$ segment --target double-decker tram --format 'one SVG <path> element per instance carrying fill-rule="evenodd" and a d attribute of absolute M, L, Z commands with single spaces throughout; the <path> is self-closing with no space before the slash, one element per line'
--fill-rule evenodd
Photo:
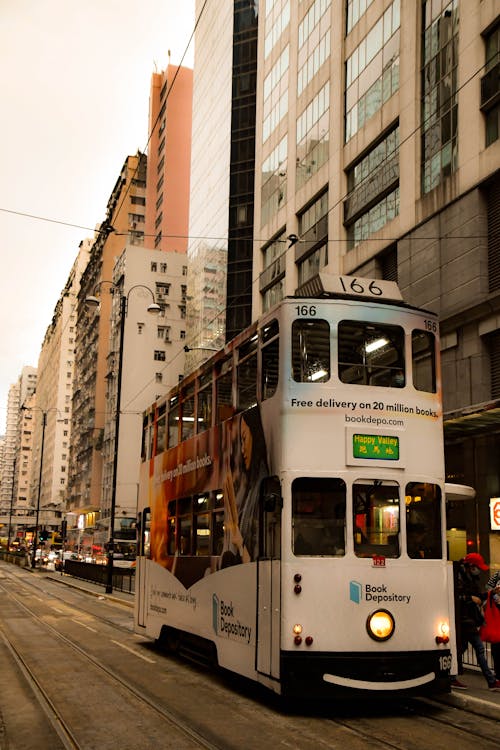
<path fill-rule="evenodd" d="M 450 669 L 455 658 L 452 568 L 446 559 L 445 532 L 444 461 L 438 327 L 435 314 L 406 305 L 395 282 L 320 275 L 311 280 L 306 296 L 285 298 L 145 412 L 139 496 L 135 631 L 187 652 L 205 652 L 219 665 L 287 696 L 339 697 L 384 691 L 422 693 L 448 689 Z"/>

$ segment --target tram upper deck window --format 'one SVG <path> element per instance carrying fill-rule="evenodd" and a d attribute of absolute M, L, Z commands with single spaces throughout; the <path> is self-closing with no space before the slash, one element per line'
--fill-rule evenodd
<path fill-rule="evenodd" d="M 200 377 L 199 382 L 199 386 L 197 402 L 197 432 L 200 433 L 210 428 L 212 423 L 212 371 Z"/>
<path fill-rule="evenodd" d="M 181 412 L 181 439 L 182 441 L 186 440 L 194 435 L 194 386 L 190 386 L 182 395 Z"/>
<path fill-rule="evenodd" d="M 157 430 L 156 445 L 155 454 L 157 455 L 161 453 L 165 450 L 166 446 L 166 405 L 162 404 L 158 409 L 157 416 Z"/>
<path fill-rule="evenodd" d="M 257 404 L 257 346 L 258 338 L 256 333 L 251 339 L 240 347 L 238 351 L 238 357 L 236 385 L 237 393 L 237 408 L 239 412 Z"/>
<path fill-rule="evenodd" d="M 294 381 L 312 383 L 325 382 L 330 379 L 330 326 L 326 320 L 296 319 L 292 325 L 292 376 Z"/>
<path fill-rule="evenodd" d="M 168 422 L 168 447 L 175 447 L 179 441 L 179 403 L 178 396 L 171 398 L 169 403 Z"/>
<path fill-rule="evenodd" d="M 390 558 L 399 557 L 400 553 L 399 534 L 400 536 L 399 487 L 395 482 L 376 480 L 361 480 L 353 485 L 353 509 L 354 549 L 357 557 L 371 557 L 375 554 Z"/>
<path fill-rule="evenodd" d="M 272 397 L 276 391 L 278 385 L 279 375 L 279 326 L 277 320 L 273 320 L 261 329 L 261 339 L 262 343 L 261 358 L 262 363 L 261 384 L 262 400 Z"/>
<path fill-rule="evenodd" d="M 403 387 L 405 383 L 404 348 L 404 330 L 399 326 L 369 323 L 361 321 L 340 321 L 338 328 L 338 363 L 339 377 L 342 382 L 363 385 L 390 387 Z"/>
<path fill-rule="evenodd" d="M 414 483 L 407 484 L 405 498 L 406 514 L 407 551 L 409 557 L 415 559 L 441 559 L 443 554 L 442 545 L 442 532 L 441 519 L 442 507 L 440 486 L 429 483 Z"/>
<path fill-rule="evenodd" d="M 217 421 L 220 422 L 232 416 L 233 412 L 232 406 L 233 402 L 232 393 L 232 360 L 228 359 L 221 363 L 216 383 L 216 407 Z"/>
<path fill-rule="evenodd" d="M 346 485 L 343 480 L 332 478 L 304 478 L 294 479 L 292 486 L 292 533 L 293 553 L 297 556 L 343 556 L 345 552 Z"/>
<path fill-rule="evenodd" d="M 412 355 L 413 385 L 418 390 L 432 393 L 436 393 L 436 345 L 434 333 L 420 330 L 414 330 L 412 333 Z"/>

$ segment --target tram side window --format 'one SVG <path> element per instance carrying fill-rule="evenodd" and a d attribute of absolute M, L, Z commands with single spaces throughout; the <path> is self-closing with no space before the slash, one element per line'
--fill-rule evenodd
<path fill-rule="evenodd" d="M 143 415 L 142 431 L 141 454 L 141 461 L 146 461 L 147 459 L 148 431 L 148 426 L 149 422 L 148 415 Z"/>
<path fill-rule="evenodd" d="M 292 323 L 292 375 L 295 382 L 327 382 L 330 378 L 330 328 L 328 322 L 324 320 L 298 319 Z"/>
<path fill-rule="evenodd" d="M 151 512 L 150 508 L 145 508 L 142 514 L 141 533 L 140 554 L 147 558 L 151 558 L 151 540 L 150 536 L 151 524 Z"/>
<path fill-rule="evenodd" d="M 212 423 L 212 372 L 208 373 L 210 374 L 200 377 L 197 401 L 197 433 L 200 433 L 210 428 Z"/>
<path fill-rule="evenodd" d="M 436 348 L 435 337 L 432 333 L 415 329 L 412 333 L 412 355 L 413 385 L 418 390 L 432 393 L 436 393 L 436 356 L 435 352 Z"/>
<path fill-rule="evenodd" d="M 237 390 L 237 408 L 239 412 L 257 404 L 257 334 L 256 336 L 239 349 L 238 354 L 239 359 L 237 367 L 237 378 L 236 382 Z"/>
<path fill-rule="evenodd" d="M 415 559 L 441 559 L 443 554 L 442 545 L 442 527 L 441 522 L 442 514 L 441 491 L 439 486 L 431 483 L 413 483 L 407 484 L 405 501 L 406 509 L 407 552 L 409 557 Z"/>
<path fill-rule="evenodd" d="M 343 556 L 345 551 L 346 489 L 343 479 L 332 478 L 314 478 L 302 477 L 294 480 L 292 484 L 292 533 L 293 553 L 297 556 Z"/>
<path fill-rule="evenodd" d="M 167 555 L 172 556 L 175 554 L 176 548 L 176 501 L 174 500 L 168 503 L 167 533 L 167 550 L 166 548 Z"/>
<path fill-rule="evenodd" d="M 194 543 L 195 541 L 194 553 L 198 556 L 208 556 L 210 553 L 210 517 L 209 513 L 210 505 L 210 494 L 207 492 L 194 497 Z"/>
<path fill-rule="evenodd" d="M 262 365 L 261 380 L 261 384 L 262 400 L 272 397 L 276 391 L 278 385 L 279 373 L 279 326 L 277 321 L 273 320 L 261 330 L 262 349 L 261 358 Z"/>
<path fill-rule="evenodd" d="M 192 534 L 193 526 L 192 505 L 192 501 L 190 497 L 178 500 L 178 532 L 179 542 L 178 551 L 180 556 L 189 556 L 192 552 Z"/>
<path fill-rule="evenodd" d="M 166 446 L 166 405 L 164 404 L 158 408 L 157 425 L 156 451 L 156 455 L 160 454 L 165 450 Z"/>
<path fill-rule="evenodd" d="M 340 380 L 344 383 L 389 387 L 402 387 L 405 383 L 404 348 L 404 330 L 399 326 L 373 324 L 360 321 L 340 321 L 338 328 L 338 370 Z"/>
<path fill-rule="evenodd" d="M 220 556 L 223 550 L 224 544 L 224 496 L 222 490 L 217 490 L 214 494 L 214 499 L 215 509 L 212 515 L 212 554 Z"/>
<path fill-rule="evenodd" d="M 194 435 L 194 388 L 191 386 L 191 393 L 186 393 L 181 405 L 181 439 L 182 441 L 186 440 Z"/>
<path fill-rule="evenodd" d="M 232 416 L 233 412 L 232 405 L 233 401 L 232 396 L 232 363 L 230 359 L 222 363 L 216 383 L 216 395 L 217 421 L 220 422 Z"/>
<path fill-rule="evenodd" d="M 179 441 L 179 406 L 178 397 L 176 396 L 170 399 L 168 418 L 168 447 L 173 447 L 177 445 Z"/>
<path fill-rule="evenodd" d="M 375 480 L 360 480 L 353 485 L 353 511 L 354 549 L 357 557 L 371 557 L 375 554 L 390 558 L 397 558 L 400 554 L 400 540 L 399 486 L 394 482 Z"/>

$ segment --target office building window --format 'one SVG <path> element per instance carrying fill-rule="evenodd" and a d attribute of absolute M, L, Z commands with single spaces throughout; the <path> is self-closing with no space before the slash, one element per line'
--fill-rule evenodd
<path fill-rule="evenodd" d="M 486 133 L 486 146 L 492 145 L 500 136 L 500 24 L 485 36 L 485 47 L 486 57 L 485 74 L 481 80 L 481 108 L 485 115 Z"/>
<path fill-rule="evenodd" d="M 264 143 L 275 129 L 281 120 L 286 115 L 288 108 L 288 79 L 289 57 L 289 45 L 287 45 L 267 76 L 264 81 L 263 126 L 263 131 L 262 142 Z"/>
<path fill-rule="evenodd" d="M 278 211 L 285 203 L 286 199 L 287 181 L 287 136 L 285 136 L 278 145 L 265 160 L 262 165 L 261 208 L 261 226 L 265 225 Z"/>
<path fill-rule="evenodd" d="M 349 33 L 369 7 L 374 0 L 347 0 L 347 33 Z"/>
<path fill-rule="evenodd" d="M 262 260 L 263 270 L 260 275 L 259 280 L 260 292 L 262 296 L 262 301 L 263 311 L 265 311 L 273 304 L 283 299 L 284 282 L 286 263 L 287 244 L 286 237 L 286 231 L 284 230 L 279 234 L 273 240 L 262 249 Z"/>
<path fill-rule="evenodd" d="M 329 158 L 329 81 L 318 93 L 299 116 L 297 122 L 296 138 L 297 142 L 296 171 L 296 184 L 299 189 Z"/>
<path fill-rule="evenodd" d="M 166 352 L 163 350 L 155 350 L 154 353 L 154 360 L 157 361 L 165 361 L 166 359 Z"/>
<path fill-rule="evenodd" d="M 344 224 L 348 228 L 349 246 L 352 247 L 381 227 L 399 213 L 399 192 L 395 196 L 395 191 L 399 185 L 399 127 L 397 126 L 380 141 L 360 160 L 348 170 L 347 175 L 349 193 L 344 203 Z M 393 196 L 388 202 L 384 199 L 389 195 Z"/>
<path fill-rule="evenodd" d="M 458 69 L 458 27 L 459 17 L 457 0 L 424 0 L 422 16 L 423 25 L 422 54 L 422 192 L 426 194 L 433 189 L 456 170 L 458 161 L 457 125 L 458 117 L 457 79 Z"/>
<path fill-rule="evenodd" d="M 328 264 L 328 193 L 326 190 L 313 201 L 298 217 L 298 226 L 300 242 L 295 245 L 295 255 L 299 287 Z"/>
<path fill-rule="evenodd" d="M 394 0 L 346 61 L 345 127 L 345 143 L 383 106 L 399 87 L 400 4 L 400 0 Z"/>
<path fill-rule="evenodd" d="M 266 59 L 278 41 L 286 27 L 288 26 L 290 18 L 290 0 L 274 0 L 268 8 L 266 8 L 265 31 L 264 55 Z"/>

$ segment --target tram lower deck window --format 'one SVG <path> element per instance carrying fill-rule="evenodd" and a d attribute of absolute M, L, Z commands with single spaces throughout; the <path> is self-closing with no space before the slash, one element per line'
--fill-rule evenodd
<path fill-rule="evenodd" d="M 399 487 L 395 482 L 376 480 L 360 480 L 353 485 L 353 511 L 354 549 L 357 557 L 371 557 L 375 555 L 381 555 L 388 558 L 395 558 L 400 556 L 400 538 Z"/>
<path fill-rule="evenodd" d="M 345 550 L 346 486 L 342 479 L 330 478 L 304 478 L 294 479 L 292 486 L 292 520 L 293 530 L 292 539 L 294 554 L 298 556 L 344 556 Z"/>

